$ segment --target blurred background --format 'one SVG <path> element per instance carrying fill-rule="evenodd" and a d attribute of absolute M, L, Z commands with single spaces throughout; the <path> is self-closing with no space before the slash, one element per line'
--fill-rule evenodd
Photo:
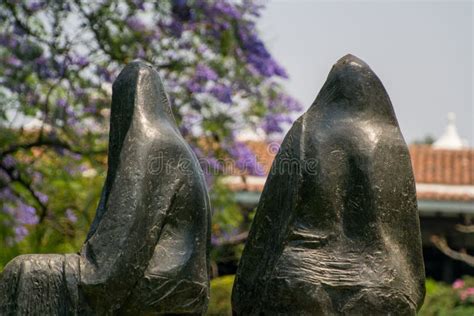
<path fill-rule="evenodd" d="M 0 5 L 0 269 L 15 256 L 25 253 L 62 253 L 79 251 L 94 216 L 106 172 L 111 85 L 120 70 L 131 60 L 141 59 L 153 64 L 160 72 L 182 133 L 201 162 L 209 187 L 213 206 L 212 231 L 212 288 L 209 315 L 230 315 L 230 294 L 234 275 L 267 174 L 282 138 L 294 120 L 310 106 L 333 64 L 345 54 L 351 53 L 365 60 L 379 76 L 391 97 L 403 133 L 409 146 L 417 187 L 427 282 L 427 297 L 420 315 L 474 315 L 474 309 L 474 227 L 471 219 L 474 211 L 473 50 L 473 3 L 469 1 L 419 1 L 341 1 L 165 0 L 161 1 L 117 0 L 87 1 L 83 0 L 33 1 L 4 0 Z"/>

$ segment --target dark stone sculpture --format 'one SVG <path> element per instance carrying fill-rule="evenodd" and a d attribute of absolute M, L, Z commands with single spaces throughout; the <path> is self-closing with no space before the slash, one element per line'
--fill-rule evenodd
<path fill-rule="evenodd" d="M 377 76 L 362 60 L 348 54 L 334 65 L 325 84 L 310 109 L 296 121 L 286 136 L 276 157 L 263 191 L 252 227 L 238 269 L 232 297 L 233 313 L 239 315 L 415 315 L 424 300 L 424 271 L 414 178 L 407 147 L 400 131 L 389 97 Z"/>
<path fill-rule="evenodd" d="M 80 254 L 62 255 L 29 255 L 17 257 L 6 266 L 0 280 L 0 315 L 95 315 L 128 314 L 132 315 L 181 314 L 204 314 L 207 308 L 209 293 L 209 279 L 210 205 L 203 175 L 197 159 L 179 132 L 158 74 L 152 67 L 140 62 L 132 62 L 123 70 L 113 85 L 109 155 L 109 169 L 95 218 Z"/>

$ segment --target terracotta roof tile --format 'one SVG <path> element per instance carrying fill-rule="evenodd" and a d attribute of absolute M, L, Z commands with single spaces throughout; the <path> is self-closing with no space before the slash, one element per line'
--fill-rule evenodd
<path fill-rule="evenodd" d="M 424 145 L 412 145 L 409 149 L 410 151 L 415 177 L 417 183 L 445 184 L 454 185 L 474 185 L 474 149 L 453 150 L 435 149 L 430 146 Z"/>

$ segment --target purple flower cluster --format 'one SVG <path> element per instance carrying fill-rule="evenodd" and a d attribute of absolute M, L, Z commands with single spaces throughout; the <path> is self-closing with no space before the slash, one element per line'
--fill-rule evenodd
<path fill-rule="evenodd" d="M 204 88 L 207 81 L 215 82 L 219 78 L 217 73 L 213 69 L 206 65 L 201 63 L 197 65 L 194 75 L 186 84 L 188 90 L 193 93 L 199 93 L 208 92 L 214 97 L 221 102 L 228 104 L 232 104 L 232 88 L 223 84 L 219 83 L 214 83 L 213 86 L 208 89 Z"/>
<path fill-rule="evenodd" d="M 35 12 L 40 10 L 46 7 L 46 3 L 43 1 L 31 1 L 26 4 L 27 11 L 28 10 L 32 12 Z"/>
<path fill-rule="evenodd" d="M 10 224 L 13 229 L 14 235 L 15 233 L 14 241 L 18 242 L 24 239 L 28 234 L 27 225 L 36 225 L 39 220 L 34 207 L 25 203 L 13 194 L 9 187 L 7 187 L 0 190 L 0 198 L 3 202 L 2 212 L 10 217 Z"/>
<path fill-rule="evenodd" d="M 267 77 L 277 76 L 287 78 L 288 76 L 285 70 L 275 61 L 266 48 L 263 42 L 259 38 L 256 33 L 255 26 L 250 23 L 249 24 L 240 26 L 238 32 L 241 45 L 246 61 L 254 67 L 262 76 Z"/>
<path fill-rule="evenodd" d="M 269 109 L 290 112 L 299 112 L 303 110 L 302 106 L 297 100 L 290 96 L 282 93 L 278 93 L 276 98 L 272 98 L 269 103 Z"/>
<path fill-rule="evenodd" d="M 89 65 L 89 61 L 87 57 L 86 56 L 78 55 L 74 55 L 71 59 L 71 63 L 75 65 L 77 65 L 82 68 L 86 67 Z"/>
<path fill-rule="evenodd" d="M 4 157 L 2 161 L 2 165 L 7 168 L 11 168 L 15 166 L 16 164 L 16 160 L 10 155 L 8 155 Z"/>
<path fill-rule="evenodd" d="M 269 113 L 263 118 L 263 122 L 261 124 L 262 129 L 268 134 L 279 133 L 283 132 L 283 128 L 282 128 L 285 123 L 287 124 L 291 124 L 292 123 L 292 119 L 291 118 L 288 114 L 284 113 Z"/>
<path fill-rule="evenodd" d="M 213 184 L 213 176 L 210 171 L 207 162 L 206 156 L 199 147 L 195 146 L 196 145 L 191 144 L 191 148 L 198 159 L 199 162 L 203 171 L 205 180 L 208 186 L 211 187 Z"/>
<path fill-rule="evenodd" d="M 265 175 L 263 168 L 259 162 L 258 162 L 254 152 L 244 143 L 239 141 L 234 141 L 232 145 L 228 150 L 235 162 L 237 168 L 244 172 L 248 172 L 250 175 L 263 176 Z"/>
<path fill-rule="evenodd" d="M 228 104 L 232 104 L 232 89 L 229 87 L 222 84 L 217 84 L 211 88 L 210 91 L 211 95 L 212 95 L 221 102 Z"/>
<path fill-rule="evenodd" d="M 96 74 L 98 75 L 100 79 L 105 81 L 107 82 L 111 82 L 113 81 L 112 76 L 113 78 L 113 72 L 106 68 L 107 67 L 97 66 L 96 69 Z"/>
<path fill-rule="evenodd" d="M 200 63 L 201 64 L 198 64 L 196 68 L 195 75 L 196 80 L 201 81 L 214 81 L 218 79 L 218 75 L 217 74 L 213 69 L 208 66 L 204 64 Z"/>
<path fill-rule="evenodd" d="M 144 5 L 145 1 L 143 0 L 132 0 L 132 2 L 137 9 L 141 10 L 145 10 L 145 6 Z"/>
<path fill-rule="evenodd" d="M 73 211 L 74 210 L 68 209 L 67 209 L 65 213 L 66 218 L 72 223 L 76 223 L 78 219 L 76 215 Z"/>
<path fill-rule="evenodd" d="M 12 55 L 7 58 L 7 64 L 16 68 L 20 68 L 22 66 L 22 62 L 17 57 Z"/>
<path fill-rule="evenodd" d="M 128 18 L 127 17 L 126 22 L 127 26 L 133 31 L 138 33 L 145 32 L 147 29 L 146 25 L 137 17 L 135 16 L 133 16 Z"/>
<path fill-rule="evenodd" d="M 228 17 L 235 19 L 239 19 L 242 17 L 242 13 L 235 5 L 228 2 L 224 0 L 217 0 L 210 4 L 207 8 L 209 13 L 213 15 L 220 15 Z"/>

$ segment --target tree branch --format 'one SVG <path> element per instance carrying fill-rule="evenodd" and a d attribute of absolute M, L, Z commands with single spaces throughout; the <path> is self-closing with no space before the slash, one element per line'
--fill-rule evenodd
<path fill-rule="evenodd" d="M 462 225 L 458 224 L 460 225 L 456 225 L 456 229 L 460 232 L 465 233 L 474 233 L 474 225 Z"/>
<path fill-rule="evenodd" d="M 466 253 L 454 250 L 450 248 L 445 238 L 440 236 L 433 235 L 430 239 L 431 239 L 432 243 L 443 253 L 452 259 L 464 262 L 469 265 L 474 267 L 474 256 L 472 256 Z"/>
<path fill-rule="evenodd" d="M 48 139 L 40 139 L 36 141 L 30 143 L 18 144 L 13 145 L 8 148 L 0 153 L 0 157 L 3 157 L 7 155 L 15 152 L 22 149 L 28 149 L 32 148 L 37 147 L 47 146 L 55 148 L 55 147 L 67 150 L 73 153 L 84 155 L 91 155 L 102 154 L 106 153 L 106 150 L 95 150 L 83 151 L 75 149 L 69 144 L 59 140 L 50 138 Z"/>

